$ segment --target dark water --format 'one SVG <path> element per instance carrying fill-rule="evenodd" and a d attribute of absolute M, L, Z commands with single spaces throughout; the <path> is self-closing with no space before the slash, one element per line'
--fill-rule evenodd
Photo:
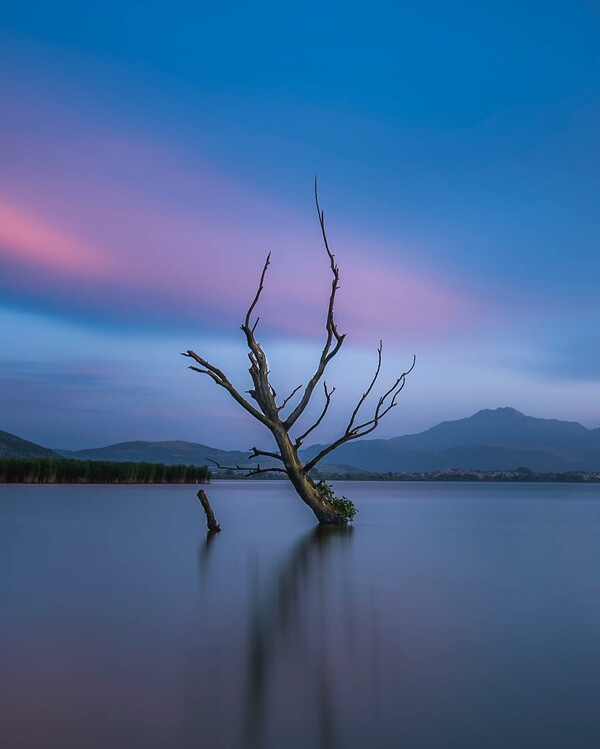
<path fill-rule="evenodd" d="M 207 488 L 224 531 L 207 543 L 201 510 L 193 487 L 0 486 L 0 745 L 5 749 L 323 748 L 340 748 L 575 749 L 600 746 L 600 487 L 547 485 L 337 484 L 360 507 L 355 529 L 348 533 L 314 531 L 311 515 L 281 482 L 222 482 Z"/>

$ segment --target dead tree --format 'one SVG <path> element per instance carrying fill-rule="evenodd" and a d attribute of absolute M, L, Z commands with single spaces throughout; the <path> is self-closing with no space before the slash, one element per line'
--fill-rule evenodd
<path fill-rule="evenodd" d="M 335 321 L 334 310 L 340 275 L 327 238 L 324 212 L 320 208 L 316 178 L 315 180 L 315 201 L 324 245 L 329 261 L 332 277 L 326 321 L 326 340 L 313 375 L 305 386 L 300 385 L 279 403 L 274 389 L 269 380 L 270 373 L 265 353 L 254 335 L 260 318 L 252 319 L 261 296 L 271 255 L 267 256 L 261 275 L 257 291 L 241 326 L 249 349 L 250 372 L 253 388 L 247 391 L 254 403 L 237 390 L 223 371 L 192 350 L 181 354 L 196 361 L 189 369 L 208 376 L 231 395 L 236 402 L 270 431 L 279 451 L 268 451 L 252 448 L 249 460 L 265 456 L 278 462 L 277 466 L 254 464 L 250 466 L 217 466 L 221 468 L 243 471 L 249 476 L 277 471 L 286 474 L 300 497 L 311 509 L 321 524 L 344 524 L 351 520 L 355 511 L 352 503 L 345 499 L 336 499 L 327 485 L 315 482 L 310 473 L 324 457 L 343 444 L 375 431 L 381 420 L 397 405 L 397 399 L 417 361 L 414 356 L 411 364 L 378 399 L 368 418 L 359 416 L 378 380 L 382 362 L 382 342 L 379 343 L 375 373 L 352 413 L 343 433 L 311 459 L 303 463 L 298 453 L 305 440 L 322 422 L 329 408 L 335 388 L 323 381 L 324 405 L 319 417 L 295 438 L 290 434 L 305 411 L 330 362 L 339 353 L 346 335 L 339 332 Z M 291 405 L 294 398 L 300 392 L 296 406 Z"/>

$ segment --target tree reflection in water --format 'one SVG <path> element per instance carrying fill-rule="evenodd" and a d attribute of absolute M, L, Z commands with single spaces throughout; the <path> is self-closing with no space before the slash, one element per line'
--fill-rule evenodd
<path fill-rule="evenodd" d="M 356 665 L 351 664 L 356 648 L 356 606 L 352 576 L 352 529 L 334 526 L 311 529 L 276 563 L 271 554 L 272 548 L 251 552 L 230 539 L 208 535 L 198 551 L 201 615 L 198 648 L 188 662 L 186 691 L 189 745 L 203 746 L 219 737 L 221 747 L 263 749 L 270 747 L 319 747 L 326 749 L 341 748 L 340 729 L 348 710 L 348 696 Z M 365 648 L 364 629 L 361 648 Z"/>
<path fill-rule="evenodd" d="M 323 749 L 334 749 L 339 746 L 336 725 L 335 698 L 331 671 L 333 659 L 340 650 L 344 651 L 350 643 L 351 618 L 343 629 L 332 619 L 327 587 L 331 580 L 327 579 L 335 570 L 331 562 L 334 555 L 339 559 L 340 546 L 348 546 L 352 535 L 352 527 L 318 526 L 298 543 L 281 569 L 274 587 L 263 601 L 257 568 L 253 571 L 251 585 L 251 610 L 249 620 L 249 637 L 242 745 L 250 749 L 265 747 L 270 726 L 272 700 L 277 707 L 297 714 L 306 711 L 314 714 L 317 745 Z M 289 690 L 286 698 L 276 692 L 276 688 Z M 338 591 L 344 587 L 343 578 L 338 580 Z M 310 724 L 302 727 L 302 731 L 310 731 Z"/>

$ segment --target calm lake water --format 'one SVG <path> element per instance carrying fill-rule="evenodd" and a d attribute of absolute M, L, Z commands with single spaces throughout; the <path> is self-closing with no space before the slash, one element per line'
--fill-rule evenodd
<path fill-rule="evenodd" d="M 207 541 L 203 514 L 193 486 L 0 486 L 0 743 L 4 749 L 238 749 L 380 749 L 518 749 L 596 749 L 600 744 L 600 486 L 560 485 L 337 483 L 338 492 L 353 498 L 360 509 L 352 532 L 316 532 L 311 514 L 283 482 L 218 482 L 206 488 L 224 532 Z"/>

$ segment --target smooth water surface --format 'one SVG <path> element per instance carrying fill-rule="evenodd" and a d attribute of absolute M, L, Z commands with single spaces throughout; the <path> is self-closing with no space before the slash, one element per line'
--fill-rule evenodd
<path fill-rule="evenodd" d="M 600 485 L 337 483 L 337 491 L 354 499 L 360 510 L 352 532 L 316 532 L 311 515 L 284 482 L 215 482 L 206 489 L 224 532 L 207 539 L 202 511 L 192 486 L 0 486 L 0 743 L 4 749 L 222 749 L 338 748 L 575 749 L 600 747 Z"/>

